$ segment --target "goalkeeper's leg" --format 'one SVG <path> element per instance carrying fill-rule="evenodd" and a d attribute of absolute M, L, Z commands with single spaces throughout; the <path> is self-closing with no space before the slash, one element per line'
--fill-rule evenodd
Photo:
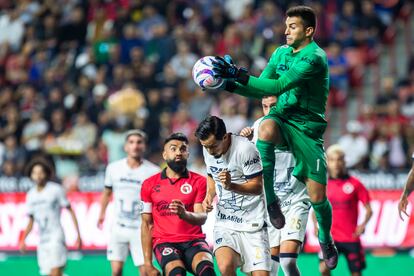
<path fill-rule="evenodd" d="M 281 144 L 283 140 L 277 122 L 271 119 L 264 119 L 261 123 L 259 128 L 257 146 L 261 156 L 263 167 L 264 186 L 269 216 L 271 222 L 275 228 L 280 229 L 285 225 L 285 218 L 280 207 L 280 201 L 274 191 L 274 178 L 275 156 L 274 149 L 275 151 L 275 145 Z"/>

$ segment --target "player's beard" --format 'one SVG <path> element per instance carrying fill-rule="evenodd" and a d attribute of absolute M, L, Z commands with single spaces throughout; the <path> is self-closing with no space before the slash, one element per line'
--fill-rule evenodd
<path fill-rule="evenodd" d="M 178 173 L 182 173 L 186 170 L 187 164 L 187 160 L 185 159 L 183 159 L 178 161 L 172 160 L 168 160 L 166 161 L 169 168 L 175 172 Z"/>

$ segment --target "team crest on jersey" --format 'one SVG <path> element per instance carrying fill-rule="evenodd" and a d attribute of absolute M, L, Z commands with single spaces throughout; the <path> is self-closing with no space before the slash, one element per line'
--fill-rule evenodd
<path fill-rule="evenodd" d="M 182 185 L 180 189 L 183 194 L 188 194 L 192 192 L 192 186 L 190 184 L 186 183 Z"/>
<path fill-rule="evenodd" d="M 210 169 L 212 173 L 219 173 L 227 169 L 223 168 L 219 168 L 212 166 L 210 166 Z"/>
<path fill-rule="evenodd" d="M 354 191 L 354 187 L 351 183 L 347 182 L 346 182 L 344 186 L 343 185 L 342 189 L 345 194 L 350 194 Z"/>
<path fill-rule="evenodd" d="M 169 255 L 173 253 L 173 249 L 169 247 L 167 247 L 163 249 L 162 254 L 164 256 L 165 256 Z"/>

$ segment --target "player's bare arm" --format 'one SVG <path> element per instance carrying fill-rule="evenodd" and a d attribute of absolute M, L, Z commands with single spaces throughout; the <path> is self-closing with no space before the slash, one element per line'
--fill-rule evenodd
<path fill-rule="evenodd" d="M 77 233 L 77 239 L 75 245 L 75 246 L 79 251 L 82 247 L 82 243 L 80 231 L 79 226 L 79 224 L 75 213 L 71 207 L 70 205 L 68 208 L 67 208 L 70 214 L 74 225 Z"/>
<path fill-rule="evenodd" d="M 206 213 L 211 212 L 213 209 L 213 205 L 212 205 L 214 198 L 216 195 L 215 184 L 214 180 L 211 176 L 207 176 L 207 190 L 206 197 L 204 200 L 202 206 Z"/>
<path fill-rule="evenodd" d="M 98 220 L 98 224 L 97 224 L 99 228 L 102 228 L 102 225 L 104 221 L 105 217 L 106 210 L 110 200 L 112 193 L 112 189 L 107 187 L 105 187 L 103 192 L 102 193 L 101 201 L 100 203 L 101 207 L 100 214 Z"/>
<path fill-rule="evenodd" d="M 371 218 L 373 213 L 372 210 L 370 203 L 368 203 L 364 205 L 365 211 L 365 217 L 362 223 L 358 225 L 356 229 L 354 234 L 355 236 L 359 236 L 363 234 L 365 231 L 366 226 Z"/>
<path fill-rule="evenodd" d="M 144 267 L 146 274 L 151 276 L 154 275 L 160 275 L 159 271 L 153 266 L 152 251 L 152 239 L 153 219 L 152 214 L 148 213 L 143 213 L 141 216 L 142 220 L 141 227 L 141 236 L 142 244 L 144 259 Z"/>
<path fill-rule="evenodd" d="M 407 180 L 400 198 L 398 206 L 399 215 L 402 221 L 403 220 L 404 220 L 402 213 L 404 214 L 408 217 L 410 216 L 407 211 L 407 207 L 409 202 L 408 199 L 409 196 L 414 189 L 414 162 L 409 172 Z"/>
<path fill-rule="evenodd" d="M 227 171 L 222 171 L 218 176 L 222 184 L 224 189 L 230 190 L 241 194 L 248 195 L 259 195 L 262 193 L 263 189 L 263 179 L 262 175 L 256 176 L 250 179 L 249 179 L 243 184 L 242 185 L 233 183 L 231 181 L 231 176 L 229 172 Z"/>
<path fill-rule="evenodd" d="M 33 216 L 29 216 L 29 221 L 24 232 L 22 237 L 19 243 L 19 249 L 21 253 L 25 253 L 26 249 L 26 245 L 25 241 L 27 237 L 30 233 L 33 227 L 34 221 L 34 220 Z"/>

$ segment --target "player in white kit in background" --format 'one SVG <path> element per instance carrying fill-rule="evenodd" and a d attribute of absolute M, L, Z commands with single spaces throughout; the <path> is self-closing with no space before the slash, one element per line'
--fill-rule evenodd
<path fill-rule="evenodd" d="M 206 211 L 212 211 L 213 198 L 218 195 L 214 233 L 214 252 L 221 275 L 236 275 L 236 268 L 241 265 L 241 270 L 254 276 L 265 276 L 269 275 L 271 258 L 265 219 L 265 202 L 263 190 L 262 165 L 259 153 L 254 145 L 245 138 L 227 132 L 223 120 L 214 116 L 209 116 L 201 122 L 196 131 L 196 136 L 203 147 L 203 154 L 207 169 L 207 194 L 203 204 Z"/>
<path fill-rule="evenodd" d="M 280 264 L 285 275 L 290 276 L 301 275 L 297 263 L 297 258 L 304 240 L 310 206 L 310 199 L 307 192 L 305 184 L 301 182 L 291 174 L 295 166 L 295 160 L 293 154 L 286 148 L 275 148 L 275 156 L 274 189 L 281 202 L 281 208 L 286 220 L 286 224 L 281 230 L 275 229 L 269 221 L 268 224 L 268 230 L 272 259 L 272 266 L 271 275 L 277 275 L 278 268 Z M 247 127 L 242 130 L 240 134 L 255 143 L 257 141 L 259 125 L 263 117 L 255 121 L 252 127 Z M 262 98 L 262 107 L 264 115 L 268 114 L 271 107 L 275 105 L 277 100 L 276 96 L 268 96 Z"/>
<path fill-rule="evenodd" d="M 111 263 L 112 275 L 122 275 L 123 265 L 130 251 L 134 265 L 138 267 L 140 275 L 146 275 L 144 269 L 144 260 L 140 235 L 142 203 L 140 199 L 141 189 L 142 183 L 149 177 L 160 171 L 159 167 L 143 158 L 144 153 L 146 149 L 146 142 L 147 136 L 143 131 L 136 129 L 127 132 L 126 135 L 124 149 L 127 155 L 126 158 L 111 163 L 107 166 L 105 174 L 105 187 L 102 194 L 100 215 L 98 221 L 98 227 L 101 228 L 105 218 L 106 209 L 113 192 L 114 212 L 107 249 L 107 258 Z"/>
<path fill-rule="evenodd" d="M 62 208 L 66 208 L 70 213 L 78 235 L 76 243 L 76 247 L 80 249 L 82 244 L 77 220 L 75 214 L 71 208 L 63 188 L 60 184 L 50 181 L 53 171 L 52 167 L 45 159 L 35 158 L 27 165 L 27 171 L 28 175 L 35 184 L 28 192 L 26 199 L 27 212 L 29 216 L 29 221 L 19 245 L 20 250 L 23 254 L 26 249 L 26 245 L 25 240 L 31 231 L 35 221 L 37 225 L 39 233 L 39 243 L 37 247 L 37 257 L 41 275 L 59 276 L 63 274 L 63 270 L 66 264 L 67 254 L 63 229 L 60 220 Z"/>

